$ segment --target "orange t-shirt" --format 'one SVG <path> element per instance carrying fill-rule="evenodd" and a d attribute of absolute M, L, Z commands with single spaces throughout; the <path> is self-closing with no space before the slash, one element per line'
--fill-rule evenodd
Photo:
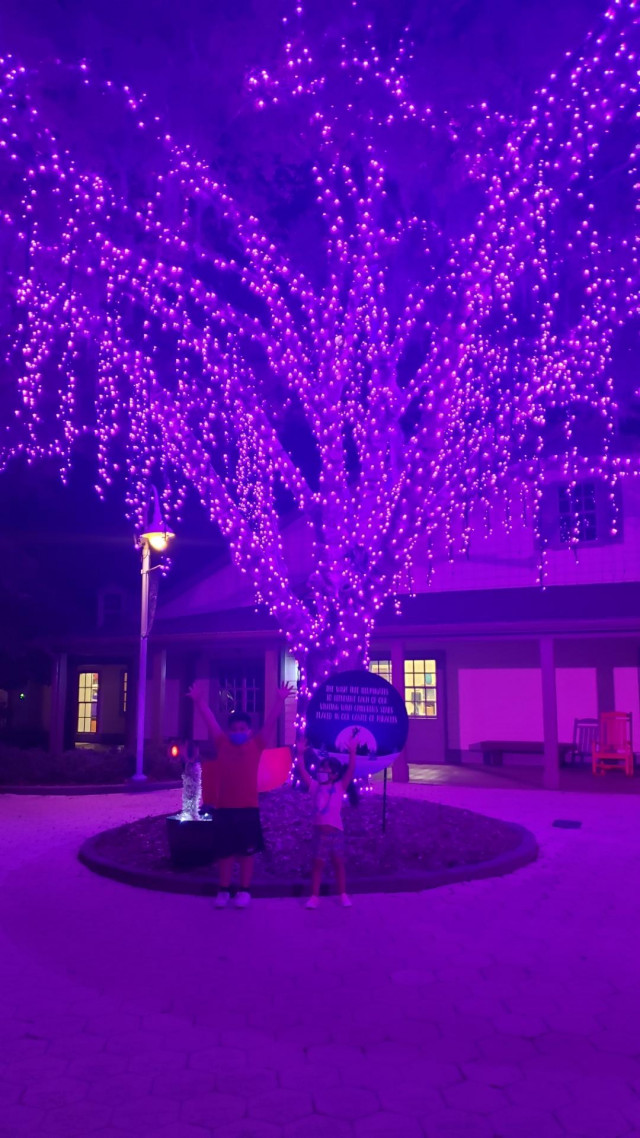
<path fill-rule="evenodd" d="M 252 736 L 246 743 L 234 744 L 225 734 L 215 738 L 216 758 L 212 761 L 205 761 L 202 765 L 202 795 L 204 805 L 225 809 L 242 808 L 254 808 L 258 806 L 257 780 L 260 757 L 264 748 L 264 741 L 260 733 Z"/>

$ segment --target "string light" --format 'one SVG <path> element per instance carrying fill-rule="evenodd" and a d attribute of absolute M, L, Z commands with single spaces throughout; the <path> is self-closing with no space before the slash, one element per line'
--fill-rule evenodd
<path fill-rule="evenodd" d="M 412 99 L 407 71 L 412 55 L 408 28 L 390 61 L 366 20 L 332 47 L 310 41 L 301 3 L 284 23 L 286 41 L 278 67 L 248 76 L 248 91 L 259 115 L 295 101 L 311 138 L 315 201 L 323 232 L 321 285 L 281 251 L 252 212 L 239 204 L 211 164 L 166 133 L 144 96 L 93 78 L 88 64 L 54 70 L 59 80 L 98 101 L 103 113 L 118 119 L 129 150 L 143 155 L 132 174 L 90 170 L 48 123 L 51 74 L 33 74 L 9 57 L 0 62 L 0 240 L 6 296 L 0 327 L 8 380 L 0 465 L 17 455 L 54 458 L 66 477 L 78 439 L 90 433 L 97 441 L 99 493 L 124 471 L 128 514 L 140 525 L 150 478 L 163 486 L 163 510 L 175 528 L 191 486 L 228 542 L 231 557 L 283 631 L 307 692 L 334 669 L 365 660 L 377 612 L 398 589 L 412 591 L 412 561 L 419 553 L 430 567 L 439 541 L 453 557 L 467 552 L 479 519 L 488 531 L 498 518 L 509 528 L 519 514 L 536 530 L 541 583 L 548 558 L 540 509 L 547 480 L 603 479 L 609 490 L 615 532 L 618 481 L 638 468 L 617 446 L 612 357 L 618 328 L 638 316 L 639 92 L 638 0 L 613 0 L 596 30 L 547 82 L 523 121 L 481 105 L 470 110 L 463 124 Z M 460 215 L 454 233 L 393 203 L 387 167 L 397 127 L 409 128 L 424 151 L 446 140 L 457 173 L 478 203 L 474 216 Z M 315 568 L 302 588 L 284 553 L 282 495 L 302 517 Z M 309 454 L 298 462 L 286 444 L 288 424 L 303 422 Z"/>
<path fill-rule="evenodd" d="M 198 761 L 186 759 L 182 779 L 182 805 L 179 817 L 181 821 L 200 821 L 200 810 L 202 803 L 201 774 L 201 765 Z"/>

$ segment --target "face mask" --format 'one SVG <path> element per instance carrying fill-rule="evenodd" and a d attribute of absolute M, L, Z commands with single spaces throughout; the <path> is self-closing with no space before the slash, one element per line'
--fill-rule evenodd
<path fill-rule="evenodd" d="M 250 736 L 250 732 L 245 730 L 246 731 L 235 731 L 229 735 L 231 742 L 236 745 L 241 745 L 245 743 L 249 740 Z"/>

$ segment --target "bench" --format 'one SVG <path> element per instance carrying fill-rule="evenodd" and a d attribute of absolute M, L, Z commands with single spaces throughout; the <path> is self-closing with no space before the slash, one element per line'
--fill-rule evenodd
<path fill-rule="evenodd" d="M 484 764 L 491 766 L 503 766 L 504 754 L 540 755 L 542 757 L 544 753 L 544 743 L 535 741 L 524 741 L 486 740 L 469 745 L 469 750 L 481 752 Z M 574 749 L 574 745 L 569 743 L 558 743 L 559 758 L 561 765 L 565 762 L 568 754 Z"/>

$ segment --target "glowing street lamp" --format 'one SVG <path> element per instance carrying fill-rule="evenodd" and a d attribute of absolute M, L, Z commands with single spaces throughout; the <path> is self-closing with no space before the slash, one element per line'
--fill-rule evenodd
<path fill-rule="evenodd" d="M 140 544 L 148 543 L 151 549 L 157 552 L 164 552 L 175 535 L 167 526 L 163 517 L 157 489 L 152 486 L 152 498 L 149 510 L 146 528 L 139 538 Z"/>
<path fill-rule="evenodd" d="M 146 708 L 147 664 L 149 625 L 149 580 L 151 551 L 160 553 L 166 550 L 174 535 L 167 526 L 163 518 L 157 490 L 154 486 L 145 530 L 139 535 L 137 543 L 142 552 L 141 585 L 141 618 L 136 730 L 136 766 L 132 781 L 141 782 L 147 780 L 143 769 L 144 761 L 144 743 Z"/>

